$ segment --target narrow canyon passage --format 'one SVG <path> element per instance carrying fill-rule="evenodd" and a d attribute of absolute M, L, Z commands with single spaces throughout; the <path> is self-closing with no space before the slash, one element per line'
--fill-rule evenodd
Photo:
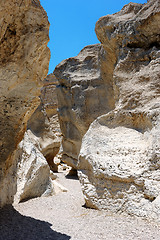
<path fill-rule="evenodd" d="M 70 239 L 75 240 L 89 239 L 95 240 L 112 239 L 116 240 L 125 239 L 140 239 L 142 240 L 159 239 L 160 234 L 160 230 L 157 226 L 138 218 L 134 218 L 132 217 L 107 213 L 107 212 L 84 208 L 84 201 L 79 182 L 76 177 L 65 177 L 66 172 L 61 172 L 57 174 L 58 178 L 58 182 L 69 190 L 66 192 L 60 192 L 59 194 L 49 197 L 36 198 L 13 206 L 13 208 L 9 207 L 3 208 L 0 213 L 0 240 L 18 240 L 24 239 L 27 240 L 43 240 L 47 239 L 66 240 Z"/>
<path fill-rule="evenodd" d="M 96 43 L 83 48 L 77 56 L 68 58 L 59 63 L 53 72 L 47 75 L 50 59 L 50 51 L 48 47 L 50 25 L 47 13 L 41 5 L 40 0 L 18 0 L 6 1 L 2 0 L 0 7 L 1 16 L 0 47 L 0 190 L 0 240 L 47 240 L 98 240 L 143 240 L 160 239 L 160 80 L 160 30 L 159 26 L 160 18 L 160 0 L 149 0 L 144 3 L 130 3 L 124 6 L 119 12 L 100 17 L 95 26 L 95 31 L 97 38 Z M 78 177 L 69 175 L 69 168 L 78 172 Z M 61 28 L 65 41 L 68 33 L 64 34 L 65 25 Z M 72 26 L 68 25 L 72 36 L 73 31 Z M 61 13 L 61 18 L 64 22 L 65 17 Z M 62 36 L 58 34 L 59 42 Z"/>

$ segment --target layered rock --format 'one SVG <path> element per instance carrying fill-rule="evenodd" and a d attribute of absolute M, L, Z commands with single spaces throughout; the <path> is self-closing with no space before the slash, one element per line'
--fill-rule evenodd
<path fill-rule="evenodd" d="M 58 98 L 58 111 L 61 129 L 63 137 L 62 143 L 63 161 L 77 170 L 77 161 L 81 145 L 82 138 L 88 129 L 89 125 L 99 116 L 113 109 L 115 100 L 114 101 L 113 88 L 113 79 L 109 76 L 110 69 L 107 68 L 106 53 L 101 45 L 98 44 L 85 47 L 76 57 L 65 60 L 60 63 L 55 69 L 54 73 L 59 82 L 58 91 L 57 90 Z"/>
<path fill-rule="evenodd" d="M 16 191 L 16 162 L 13 161 L 12 154 L 16 148 L 18 143 L 22 140 L 26 127 L 27 121 L 39 103 L 40 88 L 42 87 L 44 77 L 46 76 L 48 69 L 50 54 L 47 45 L 49 39 L 48 35 L 49 29 L 49 24 L 46 13 L 40 4 L 39 0 L 31 0 L 17 1 L 19 0 L 6 1 L 2 0 L 0 7 L 0 78 L 0 106 L 1 110 L 0 115 L 0 133 L 1 137 L 0 144 L 0 206 L 13 201 L 13 196 Z"/>
<path fill-rule="evenodd" d="M 114 83 L 114 95 L 116 100 L 115 109 L 104 115 L 97 118 L 91 125 L 83 139 L 79 159 L 79 176 L 81 183 L 87 206 L 102 209 L 110 210 L 114 212 L 125 212 L 135 215 L 155 219 L 160 222 L 160 112 L 160 28 L 159 24 L 160 18 L 160 1 L 154 1 L 150 0 L 145 5 L 133 3 L 128 4 L 118 13 L 101 18 L 96 25 L 96 32 L 98 37 L 107 53 L 107 60 L 111 70 Z"/>
<path fill-rule="evenodd" d="M 57 170 L 57 166 L 54 162 L 54 159 L 59 151 L 61 140 L 61 133 L 58 119 L 57 108 L 57 94 L 56 87 L 58 83 L 53 73 L 47 76 L 47 77 L 44 81 L 44 85 L 42 89 L 41 90 L 41 96 L 40 94 L 41 103 L 31 117 L 28 122 L 27 127 L 33 134 L 34 143 L 42 153 L 45 157 L 52 171 L 53 170 Z"/>

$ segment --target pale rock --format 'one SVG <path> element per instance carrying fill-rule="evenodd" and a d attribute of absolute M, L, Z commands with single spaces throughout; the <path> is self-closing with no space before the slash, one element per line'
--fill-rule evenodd
<path fill-rule="evenodd" d="M 58 119 L 57 108 L 57 93 L 56 89 L 58 82 L 55 77 L 54 74 L 49 74 L 45 79 L 43 88 L 41 89 L 41 93 L 40 98 L 41 102 L 37 109 L 36 110 L 32 115 L 27 124 L 27 129 L 30 130 L 30 135 L 33 134 L 33 138 L 35 142 L 36 145 L 38 145 L 39 149 L 45 157 L 52 171 L 57 171 L 58 167 L 56 163 L 54 158 L 58 158 L 62 157 L 56 154 L 58 154 L 61 142 L 61 133 Z"/>
<path fill-rule="evenodd" d="M 41 91 L 41 95 L 40 96 L 41 102 L 37 109 L 32 115 L 27 124 L 27 130 L 24 137 L 15 153 L 15 158 L 17 161 L 17 191 L 14 198 L 14 202 L 17 203 L 21 201 L 27 200 L 34 197 L 47 196 L 57 192 L 57 187 L 60 192 L 60 187 L 55 186 L 51 180 L 55 180 L 57 176 L 50 172 L 47 162 L 48 161 L 51 170 L 58 170 L 58 166 L 52 162 L 59 149 L 60 143 L 60 134 L 57 114 L 56 110 L 57 106 L 56 89 L 56 81 L 52 73 L 44 81 L 44 86 Z M 46 112 L 49 111 L 49 114 Z"/>
<path fill-rule="evenodd" d="M 49 24 L 46 12 L 44 10 L 41 6 L 39 0 L 26 0 L 22 1 L 14 0 L 11 1 L 1 0 L 0 9 L 0 110 L 0 137 L 1 135 L 0 144 L 0 208 L 5 204 L 12 203 L 16 188 L 16 162 L 14 162 L 12 155 L 16 149 L 18 144 L 22 139 L 25 131 L 27 122 L 31 115 L 37 107 L 39 103 L 39 98 L 40 90 L 43 84 L 43 79 L 46 77 L 48 70 L 50 55 L 47 45 L 49 40 Z"/>
<path fill-rule="evenodd" d="M 16 203 L 17 202 L 23 201 L 34 197 L 47 196 L 57 192 L 57 185 L 54 189 L 54 185 L 51 179 L 55 180 L 57 176 L 49 171 L 48 161 L 51 170 L 58 170 L 58 166 L 54 163 L 50 164 L 53 160 L 59 149 L 60 143 L 60 135 L 58 119 L 56 110 L 57 106 L 56 87 L 57 82 L 53 74 L 50 74 L 44 81 L 44 85 L 41 91 L 40 98 L 41 102 L 37 109 L 32 115 L 27 124 L 28 129 L 25 134 L 23 141 L 19 145 L 18 150 L 17 148 L 15 158 L 18 162 L 17 179 L 17 190 L 16 194 L 14 198 Z"/>
<path fill-rule="evenodd" d="M 14 197 L 14 203 L 18 203 L 29 199 L 37 197 L 44 196 L 52 195 L 54 192 L 52 185 L 52 182 L 50 178 L 50 170 L 47 162 L 43 155 L 33 143 L 27 132 L 26 132 L 24 136 L 24 139 L 20 142 L 16 151 L 15 158 L 18 161 L 17 166 L 17 191 Z"/>
<path fill-rule="evenodd" d="M 108 64 L 112 72 L 112 76 L 114 84 L 114 97 L 116 101 L 114 110 L 97 118 L 91 125 L 89 129 L 83 138 L 79 158 L 78 169 L 78 173 L 87 206 L 99 209 L 105 209 L 114 212 L 126 212 L 129 214 L 156 220 L 160 222 L 160 199 L 159 195 L 160 191 L 160 80 L 160 52 L 159 45 L 160 41 L 159 37 L 160 29 L 160 1 L 149 0 L 145 5 L 133 3 L 128 4 L 119 12 L 115 14 L 103 17 L 96 23 L 96 33 L 106 52 Z"/>
<path fill-rule="evenodd" d="M 52 181 L 52 182 L 54 190 L 54 194 L 58 194 L 62 192 L 66 192 L 69 190 L 66 188 L 56 180 Z"/>
<path fill-rule="evenodd" d="M 100 44 L 96 44 L 85 47 L 76 57 L 67 59 L 61 62 L 55 69 L 54 73 L 59 82 L 57 91 L 58 103 L 58 112 L 61 129 L 63 137 L 62 142 L 62 154 L 63 152 L 62 160 L 75 169 L 77 169 L 77 161 L 81 145 L 82 138 L 88 129 L 90 124 L 99 116 L 113 109 L 115 102 L 113 92 L 113 79 L 109 77 L 108 70 L 108 64 L 106 61 L 106 53 L 103 48 Z"/>

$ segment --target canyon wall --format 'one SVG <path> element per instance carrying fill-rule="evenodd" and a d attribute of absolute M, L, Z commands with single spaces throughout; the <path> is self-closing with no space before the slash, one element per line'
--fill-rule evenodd
<path fill-rule="evenodd" d="M 32 115 L 27 124 L 27 129 L 30 130 L 30 137 L 32 132 L 32 137 L 34 140 L 35 145 L 37 146 L 46 159 L 51 169 L 51 170 L 55 171 L 58 165 L 54 164 L 54 159 L 59 151 L 60 146 L 61 142 L 61 133 L 60 126 L 58 118 L 57 109 L 58 104 L 57 101 L 57 88 L 58 82 L 54 75 L 55 74 L 50 74 L 45 78 L 43 87 L 41 90 L 40 100 L 40 104 L 36 110 Z"/>
<path fill-rule="evenodd" d="M 22 139 L 26 128 L 27 121 L 39 104 L 40 89 L 43 84 L 43 79 L 47 76 L 50 54 L 47 44 L 49 39 L 49 24 L 46 12 L 44 10 L 41 6 L 39 0 L 22 0 L 24 1 L 14 0 L 10 1 L 2 0 L 0 7 L 0 87 L 0 137 L 1 135 L 0 144 L 0 207 L 8 203 L 12 203 L 14 195 L 16 191 L 16 182 L 17 160 L 12 155 L 18 144 Z"/>
<path fill-rule="evenodd" d="M 133 3 L 127 5 L 118 13 L 100 18 L 96 25 L 96 33 L 106 52 L 107 63 L 111 65 L 114 88 L 115 107 L 112 111 L 97 118 L 91 125 L 83 139 L 79 157 L 78 173 L 87 206 L 92 208 L 110 210 L 113 212 L 126 212 L 130 214 L 153 219 L 160 221 L 160 34 L 160 0 L 150 0 L 145 5 Z"/>
<path fill-rule="evenodd" d="M 59 150 L 61 139 L 61 135 L 58 118 L 57 109 L 57 95 L 56 91 L 57 81 L 54 75 L 50 74 L 45 78 L 43 82 L 44 86 L 41 90 L 40 100 L 40 104 L 30 118 L 27 123 L 27 131 L 26 131 L 23 139 L 18 146 L 15 152 L 14 157 L 18 161 L 17 168 L 17 190 L 14 196 L 14 203 L 18 203 L 36 197 L 47 196 L 52 195 L 56 193 L 55 184 L 50 177 L 50 170 L 54 171 L 58 171 L 58 166 L 54 162 L 55 158 Z"/>
<path fill-rule="evenodd" d="M 112 110 L 115 105 L 115 101 L 113 91 L 113 80 L 110 73 L 112 71 L 108 65 L 106 57 L 106 53 L 102 45 L 97 44 L 85 47 L 76 57 L 70 58 L 63 61 L 56 67 L 54 73 L 59 82 L 57 89 L 58 103 L 58 111 L 61 129 L 63 137 L 62 142 L 62 151 L 63 155 L 62 160 L 77 170 L 77 161 L 81 145 L 82 138 L 88 129 L 91 123 L 99 116 L 103 114 Z"/>

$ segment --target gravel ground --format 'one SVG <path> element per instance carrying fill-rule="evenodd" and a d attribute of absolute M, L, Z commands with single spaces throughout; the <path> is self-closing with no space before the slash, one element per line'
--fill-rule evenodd
<path fill-rule="evenodd" d="M 79 182 L 76 177 L 65 177 L 64 173 L 58 173 L 58 181 L 69 190 L 67 192 L 63 192 L 51 197 L 44 197 L 33 199 L 23 203 L 13 206 L 6 207 L 0 210 L 0 240 L 52 240 L 104 240 L 119 240 L 123 239 L 128 240 L 150 240 L 155 239 L 160 240 L 160 227 L 138 218 L 127 216 L 111 214 L 107 212 L 84 208 L 84 201 Z"/>

